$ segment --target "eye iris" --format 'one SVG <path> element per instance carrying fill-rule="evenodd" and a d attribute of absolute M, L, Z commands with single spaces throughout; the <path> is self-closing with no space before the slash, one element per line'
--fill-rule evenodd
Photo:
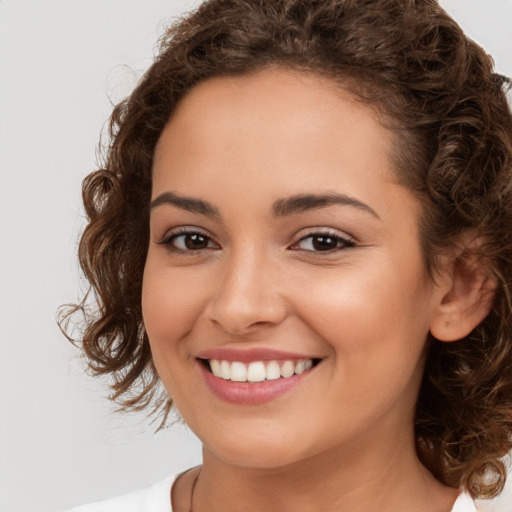
<path fill-rule="evenodd" d="M 325 251 L 335 249 L 338 245 L 338 240 L 332 236 L 320 235 L 312 238 L 312 244 L 315 250 L 321 251 Z"/>
<path fill-rule="evenodd" d="M 187 249 L 195 250 L 207 248 L 208 244 L 208 238 L 203 235 L 197 233 L 193 233 L 185 236 L 185 245 Z"/>

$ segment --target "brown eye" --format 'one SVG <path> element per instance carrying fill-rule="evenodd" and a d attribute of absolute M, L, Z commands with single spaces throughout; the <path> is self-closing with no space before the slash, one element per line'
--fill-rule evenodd
<path fill-rule="evenodd" d="M 167 237 L 161 242 L 162 245 L 166 245 L 171 251 L 184 252 L 199 251 L 218 247 L 208 236 L 200 232 L 191 231 L 191 232 L 178 233 Z"/>
<path fill-rule="evenodd" d="M 333 252 L 339 250 L 350 248 L 355 246 L 355 244 L 352 240 L 333 235 L 326 233 L 315 233 L 302 238 L 294 248 L 304 251 L 315 252 Z"/>
<path fill-rule="evenodd" d="M 338 245 L 338 239 L 330 236 L 320 235 L 322 236 L 313 236 L 312 239 L 311 244 L 314 249 L 318 251 L 326 251 L 335 249 Z"/>
<path fill-rule="evenodd" d="M 208 247 L 208 243 L 209 241 L 207 237 L 199 233 L 192 233 L 190 234 L 182 235 L 176 238 L 183 238 L 183 243 L 186 249 L 193 250 L 197 250 L 204 249 Z"/>

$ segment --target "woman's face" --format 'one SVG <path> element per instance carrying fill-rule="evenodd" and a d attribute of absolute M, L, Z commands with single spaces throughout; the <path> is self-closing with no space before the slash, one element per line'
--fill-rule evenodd
<path fill-rule="evenodd" d="M 391 133 L 380 125 L 373 111 L 326 80 L 310 74 L 275 69 L 235 78 L 215 78 L 199 84 L 181 103 L 160 138 L 155 152 L 149 246 L 143 284 L 143 315 L 157 371 L 181 414 L 203 443 L 206 451 L 230 463 L 256 467 L 277 467 L 324 454 L 356 454 L 371 443 L 396 447 L 413 440 L 413 413 L 422 374 L 426 340 L 433 311 L 441 299 L 440 290 L 427 278 L 418 241 L 419 204 L 412 194 L 394 180 Z"/>

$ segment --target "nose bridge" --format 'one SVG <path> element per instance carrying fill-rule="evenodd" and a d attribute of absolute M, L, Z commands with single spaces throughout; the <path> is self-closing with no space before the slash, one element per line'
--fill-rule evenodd
<path fill-rule="evenodd" d="M 223 262 L 222 271 L 219 276 L 217 289 L 212 299 L 209 310 L 211 320 L 220 325 L 226 331 L 237 334 L 243 334 L 265 326 L 278 324 L 286 316 L 286 304 L 280 292 L 280 284 L 275 260 L 269 251 L 246 243 L 245 247 L 233 248 Z"/>

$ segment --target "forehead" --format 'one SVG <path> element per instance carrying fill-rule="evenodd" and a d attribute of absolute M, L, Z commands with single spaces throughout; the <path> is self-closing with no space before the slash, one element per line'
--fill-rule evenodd
<path fill-rule="evenodd" d="M 300 179 L 307 176 L 312 180 L 321 178 L 322 170 L 327 163 L 347 175 L 361 175 L 371 169 L 390 179 L 394 174 L 390 156 L 393 149 L 393 134 L 381 125 L 374 109 L 358 101 L 333 81 L 312 73 L 277 69 L 267 69 L 257 73 L 235 77 L 222 77 L 210 79 L 199 84 L 180 102 L 163 132 L 156 148 L 154 163 L 154 185 L 178 178 L 182 173 L 190 178 L 201 172 L 203 179 L 221 179 L 228 169 L 237 171 L 238 176 L 249 173 L 264 175 L 267 170 L 277 177 Z"/>

